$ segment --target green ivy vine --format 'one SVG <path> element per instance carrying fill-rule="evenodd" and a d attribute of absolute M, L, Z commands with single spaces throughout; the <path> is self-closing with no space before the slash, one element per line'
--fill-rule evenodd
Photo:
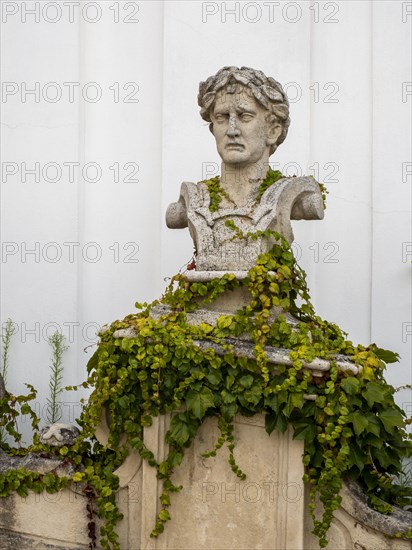
<path fill-rule="evenodd" d="M 173 494 L 182 489 L 173 483 L 173 474 L 206 418 L 217 416 L 220 435 L 215 445 L 204 457 L 214 456 L 226 444 L 229 450 L 229 464 L 234 474 L 242 480 L 249 474 L 239 468 L 235 457 L 234 418 L 237 413 L 247 416 L 263 413 L 268 434 L 276 430 L 284 433 L 291 424 L 294 438 L 304 442 L 305 483 L 310 487 L 310 513 L 320 546 L 325 547 L 334 512 L 341 504 L 340 490 L 345 477 L 361 482 L 368 495 L 370 505 L 383 513 L 391 513 L 393 505 L 408 506 L 412 505 L 412 491 L 394 484 L 394 479 L 402 470 L 402 461 L 412 455 L 412 443 L 406 431 L 407 418 L 394 401 L 394 388 L 383 379 L 386 364 L 398 361 L 397 354 L 372 345 L 354 345 L 339 327 L 318 317 L 311 303 L 305 273 L 298 265 L 288 242 L 277 233 L 269 231 L 244 235 L 231 223 L 227 223 L 234 231 L 234 239 L 269 237 L 276 239 L 273 248 L 260 256 L 244 281 L 230 274 L 208 282 L 190 282 L 183 273 L 174 276 L 161 299 L 150 304 L 136 304 L 138 312 L 112 324 L 102 335 L 97 349 L 88 364 L 88 380 L 83 385 L 94 389 L 79 419 L 82 436 L 72 448 L 63 447 L 56 453 L 80 467 L 70 481 L 83 484 L 88 496 L 94 495 L 98 514 L 104 521 L 100 534 L 103 548 L 120 549 L 115 527 L 121 516 L 114 496 L 119 485 L 114 472 L 126 458 L 128 445 L 137 450 L 142 458 L 156 469 L 158 479 L 162 480 L 161 508 L 150 536 L 158 538 L 173 515 Z M 250 302 L 234 314 L 219 316 L 215 327 L 206 323 L 195 326 L 188 322 L 188 314 L 212 302 L 221 294 L 244 286 L 252 296 Z M 170 427 L 165 436 L 169 451 L 164 461 L 159 462 L 144 442 L 144 428 L 150 426 L 154 417 L 172 412 Z M 0 495 L 4 496 L 16 489 L 16 477 L 23 476 L 25 488 L 58 490 L 67 483 L 16 472 L 0 481 Z M 254 346 L 254 358 L 238 357 L 232 339 L 247 333 Z M 267 346 L 289 349 L 290 367 L 268 363 Z M 108 412 L 110 433 L 108 445 L 103 447 L 93 437 L 104 410 Z M 330 369 L 322 378 L 304 366 L 317 358 L 330 361 Z M 360 373 L 338 369 L 336 354 L 345 354 L 359 369 Z M 293 328 L 284 315 L 272 318 L 272 307 L 280 307 L 297 318 L 298 322 Z M 168 306 L 167 312 L 155 320 L 150 311 L 159 303 Z M 119 338 L 115 331 L 132 328 L 136 336 Z M 323 504 L 323 513 L 319 517 L 315 512 L 317 498 Z M 317 395 L 314 401 L 305 399 L 307 394 Z M 199 348 L 199 342 L 211 344 Z"/>
<path fill-rule="evenodd" d="M 220 183 L 220 175 L 200 182 L 199 183 L 205 184 L 209 192 L 210 200 L 209 208 L 210 212 L 216 212 L 218 211 L 223 197 L 232 202 L 230 198 L 223 188 Z M 278 170 L 274 170 L 269 167 L 264 180 L 259 185 L 257 193 L 256 202 L 258 203 L 267 189 L 277 182 L 279 180 L 286 177 Z M 322 196 L 323 206 L 326 209 L 326 196 L 328 192 L 324 184 L 317 181 Z"/>
<path fill-rule="evenodd" d="M 204 183 L 207 187 L 210 199 L 209 208 L 210 212 L 218 212 L 223 196 L 230 201 L 230 198 L 221 186 L 220 183 L 220 175 L 198 183 Z"/>
<path fill-rule="evenodd" d="M 160 301 L 170 310 L 157 320 L 149 315 L 154 304 L 136 304 L 140 312 L 115 323 L 102 335 L 99 347 L 89 364 L 89 384 L 95 388 L 82 418 L 84 437 L 91 436 L 105 407 L 111 417 L 109 446 L 113 449 L 119 447 L 121 435 L 126 433 L 129 444 L 157 470 L 157 477 L 163 481 L 162 507 L 151 535 L 159 537 L 171 515 L 169 511 L 172 494 L 180 490 L 173 482 L 173 471 L 182 461 L 185 450 L 191 443 L 205 417 L 218 416 L 221 435 L 216 445 L 206 456 L 213 456 L 225 443 L 230 451 L 229 463 L 235 475 L 242 479 L 247 476 L 236 464 L 233 430 L 234 416 L 239 413 L 247 416 L 264 413 L 268 435 L 275 429 L 283 432 L 292 424 L 295 439 L 304 441 L 305 482 L 310 486 L 310 511 L 321 548 L 327 546 L 327 532 L 341 500 L 339 494 L 344 477 L 358 480 L 363 484 L 372 506 L 383 513 L 391 513 L 393 504 L 404 506 L 412 502 L 412 491 L 399 491 L 392 478 L 402 470 L 402 460 L 411 455 L 412 444 L 405 430 L 406 420 L 403 412 L 394 401 L 394 389 L 384 379 L 385 364 L 397 361 L 397 355 L 373 344 L 367 347 L 353 344 L 337 326 L 316 316 L 310 300 L 303 270 L 298 266 L 288 243 L 278 233 L 255 233 L 252 238 L 271 235 L 277 240 L 271 251 L 260 256 L 244 282 L 229 274 L 206 283 L 189 281 L 181 274 L 174 277 Z M 220 316 L 215 327 L 205 323 L 195 326 L 188 324 L 187 314 L 210 303 L 223 293 L 244 285 L 251 294 L 251 302 L 233 315 Z M 144 443 L 143 428 L 151 425 L 153 417 L 174 412 L 166 439 L 170 449 L 166 459 L 159 464 Z M 237 356 L 229 340 L 247 332 L 254 343 L 254 360 Z M 291 367 L 268 364 L 265 346 L 282 347 L 290 350 Z M 319 378 L 303 366 L 317 357 L 331 361 L 331 368 L 325 377 Z M 336 354 L 344 354 L 362 369 L 360 374 L 339 370 L 335 362 Z M 293 329 L 283 314 L 271 321 L 272 306 L 281 307 L 300 321 Z M 199 350 L 198 341 L 209 342 L 223 346 L 224 354 L 218 355 L 212 347 Z M 131 327 L 136 335 L 132 338 L 115 338 L 114 332 Z M 315 516 L 316 497 L 323 503 L 322 517 Z M 305 400 L 305 394 L 316 394 L 316 401 Z"/>
<path fill-rule="evenodd" d="M 275 172 L 273 169 L 269 168 L 269 169 L 264 180 L 260 183 L 258 190 L 257 202 L 258 200 L 259 202 L 264 193 L 268 188 L 279 180 L 285 177 L 281 172 L 277 170 Z"/>

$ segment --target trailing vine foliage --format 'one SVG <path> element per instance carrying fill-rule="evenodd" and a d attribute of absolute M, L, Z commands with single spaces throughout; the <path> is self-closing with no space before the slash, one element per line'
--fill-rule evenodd
<path fill-rule="evenodd" d="M 13 449 L 5 436 L 7 433 L 9 440 L 13 440 L 16 445 L 20 448 L 22 439 L 22 435 L 19 430 L 18 423 L 18 419 L 23 415 L 28 415 L 30 419 L 33 432 L 37 435 L 38 431 L 39 419 L 36 413 L 30 405 L 30 402 L 35 400 L 38 391 L 30 384 L 25 384 L 29 390 L 29 394 L 16 396 L 5 390 L 4 395 L 0 396 L 0 432 L 2 435 L 0 442 L 0 448 L 9 452 L 13 452 Z"/>
<path fill-rule="evenodd" d="M 210 198 L 210 202 L 209 209 L 212 213 L 218 211 L 223 196 L 224 197 L 229 200 L 230 200 L 229 196 L 224 191 L 220 184 L 220 176 L 216 176 L 216 177 L 205 180 L 200 183 L 204 183 L 207 187 L 209 194 Z"/>
<path fill-rule="evenodd" d="M 150 536 L 159 537 L 173 514 L 173 494 L 182 489 L 173 482 L 173 474 L 182 462 L 185 451 L 192 443 L 201 424 L 209 417 L 217 417 L 220 435 L 215 445 L 204 457 L 215 456 L 225 444 L 229 451 L 229 463 L 234 474 L 242 480 L 249 474 L 237 464 L 234 431 L 235 415 L 264 414 L 267 434 L 292 427 L 294 438 L 304 442 L 304 480 L 310 488 L 310 509 L 314 530 L 321 547 L 327 546 L 327 532 L 341 500 L 339 494 L 344 478 L 359 480 L 368 494 L 370 505 L 383 513 L 391 513 L 393 505 L 406 506 L 412 503 L 412 490 L 393 484 L 393 478 L 402 472 L 402 460 L 412 455 L 412 443 L 406 431 L 406 416 L 394 401 L 394 388 L 384 380 L 385 364 L 397 361 L 397 354 L 371 345 L 354 345 L 339 327 L 318 317 L 311 304 L 304 271 L 297 264 L 290 246 L 279 234 L 269 231 L 244 235 L 231 221 L 234 239 L 269 237 L 276 243 L 270 251 L 260 255 L 244 281 L 230 274 L 207 282 L 190 282 L 182 273 L 173 277 L 162 298 L 151 304 L 136 304 L 138 312 L 112 324 L 101 336 L 101 340 L 88 365 L 88 380 L 82 386 L 94 389 L 79 419 L 83 434 L 73 447 L 57 450 L 61 457 L 83 468 L 70 478 L 73 483 L 82 483 L 88 500 L 88 515 L 91 519 L 94 513 L 91 501 L 95 500 L 98 514 L 104 521 L 100 534 L 103 548 L 120 549 L 115 527 L 121 516 L 115 497 L 120 482 L 113 472 L 122 464 L 131 446 L 156 470 L 158 479 L 162 480 L 161 508 Z M 188 314 L 210 304 L 224 293 L 244 286 L 250 294 L 250 302 L 232 315 L 221 315 L 214 326 L 204 323 L 196 326 L 189 323 Z M 161 462 L 144 443 L 144 428 L 151 426 L 154 418 L 171 412 L 171 423 L 165 437 L 168 448 L 167 456 Z M 292 366 L 273 365 L 267 361 L 267 346 L 288 349 Z M 241 335 L 248 335 L 254 346 L 254 358 L 237 357 L 233 340 Z M 104 412 L 109 420 L 110 435 L 107 447 L 95 441 L 94 434 Z M 26 477 L 26 486 L 57 490 L 67 482 Z M 330 371 L 320 378 L 304 366 L 317 358 L 331 362 Z M 349 370 L 338 370 L 336 354 L 344 354 L 360 368 L 356 376 Z M 15 478 L 0 482 L 0 495 L 10 494 L 17 483 Z M 280 308 L 296 317 L 298 323 L 292 326 L 283 314 L 274 317 L 272 308 Z M 168 307 L 162 316 L 150 316 L 154 306 L 160 303 Z M 132 328 L 135 336 L 118 338 L 116 330 Z M 95 544 L 95 521 L 89 521 L 92 549 Z M 323 504 L 323 514 L 316 515 L 317 498 Z M 219 198 L 219 181 L 212 184 Z M 307 394 L 316 395 L 316 400 L 305 400 Z M 217 346 L 223 350 L 223 354 L 216 353 Z"/>
<path fill-rule="evenodd" d="M 210 212 L 218 212 L 223 196 L 229 201 L 233 202 L 220 184 L 220 176 L 216 176 L 198 183 L 204 183 L 209 191 L 210 201 L 209 208 Z M 270 167 L 269 167 L 265 177 L 258 187 L 256 202 L 259 202 L 265 191 L 279 180 L 286 177 L 278 170 L 274 170 Z M 324 208 L 326 208 L 326 196 L 328 192 L 324 184 L 318 182 L 319 187 L 321 194 Z"/>
<path fill-rule="evenodd" d="M 370 504 L 383 513 L 391 513 L 393 505 L 411 504 L 412 493 L 405 488 L 399 492 L 392 479 L 402 470 L 402 460 L 411 455 L 412 446 L 405 429 L 406 417 L 394 400 L 394 388 L 384 380 L 385 364 L 398 360 L 397 354 L 378 348 L 374 343 L 367 347 L 353 344 L 337 326 L 316 316 L 310 300 L 304 272 L 298 266 L 288 243 L 278 234 L 267 232 L 246 236 L 254 238 L 271 235 L 277 241 L 271 251 L 260 256 L 244 282 L 229 274 L 206 283 L 189 281 L 181 274 L 174 277 L 160 302 L 170 307 L 168 312 L 156 320 L 149 315 L 154 305 L 136 304 L 140 312 L 115 323 L 102 335 L 99 347 L 89 363 L 89 384 L 95 388 L 82 419 L 84 435 L 91 437 L 105 407 L 110 412 L 110 447 L 115 450 L 120 444 L 122 434 L 126 434 L 128 443 L 157 471 L 157 477 L 163 481 L 162 507 L 151 535 L 159 537 L 171 515 L 169 511 L 173 493 L 182 489 L 173 483 L 173 471 L 181 464 L 186 448 L 190 446 L 201 424 L 208 417 L 217 415 L 221 434 L 215 446 L 206 456 L 214 456 L 223 445 L 227 445 L 230 453 L 229 463 L 235 475 L 243 480 L 247 475 L 236 463 L 233 430 L 236 413 L 248 416 L 260 413 L 265 415 L 267 432 L 284 431 L 291 424 L 295 439 L 304 441 L 305 482 L 310 486 L 310 511 L 321 548 L 327 545 L 327 533 L 335 511 L 341 503 L 340 491 L 344 477 L 361 481 L 368 495 Z M 223 293 L 244 285 L 251 294 L 251 302 L 235 314 L 220 316 L 215 327 L 205 323 L 195 326 L 188 324 L 187 314 L 210 303 Z M 160 464 L 144 443 L 143 429 L 152 424 L 153 417 L 173 412 L 166 440 L 169 446 L 167 457 Z M 265 351 L 266 345 L 290 349 L 291 367 L 269 365 Z M 253 341 L 255 358 L 237 357 L 231 339 L 247 333 Z M 319 378 L 303 366 L 317 357 L 331 361 L 329 374 Z M 339 370 L 335 362 L 336 354 L 345 354 L 362 369 L 360 374 Z M 273 320 L 270 312 L 274 306 L 293 314 L 300 322 L 293 328 L 282 314 Z M 224 347 L 225 355 L 219 355 L 211 348 L 199 348 L 198 341 L 214 343 Z M 115 331 L 132 327 L 136 335 L 132 338 L 115 338 Z M 314 512 L 317 496 L 323 505 L 323 514 L 318 518 Z M 316 401 L 305 400 L 305 394 L 316 394 Z M 235 238 L 245 237 L 237 231 Z"/>
<path fill-rule="evenodd" d="M 278 181 L 280 179 L 285 177 L 281 172 L 277 170 L 275 171 L 270 168 L 269 169 L 263 182 L 259 185 L 258 192 L 258 200 L 260 200 L 265 191 L 272 185 Z"/>

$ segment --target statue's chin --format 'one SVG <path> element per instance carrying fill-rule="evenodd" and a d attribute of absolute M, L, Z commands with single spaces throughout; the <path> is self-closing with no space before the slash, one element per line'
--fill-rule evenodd
<path fill-rule="evenodd" d="M 253 164 L 256 162 L 247 157 L 244 152 L 232 150 L 234 151 L 226 152 L 223 156 L 221 155 L 222 160 L 226 167 L 246 167 Z"/>
<path fill-rule="evenodd" d="M 255 166 L 265 162 L 265 158 L 268 165 L 268 160 L 264 154 L 260 154 L 251 155 L 250 152 L 244 149 L 240 150 L 236 149 L 226 149 L 222 152 L 218 152 L 223 162 L 226 166 L 226 168 L 230 167 L 237 168 L 237 167 L 246 168 L 249 166 Z"/>

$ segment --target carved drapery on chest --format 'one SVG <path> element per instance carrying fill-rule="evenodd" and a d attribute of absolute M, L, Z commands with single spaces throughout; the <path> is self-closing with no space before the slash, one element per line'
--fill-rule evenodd
<path fill-rule="evenodd" d="M 281 179 L 265 191 L 259 201 L 251 201 L 243 207 L 227 208 L 220 208 L 215 212 L 210 211 L 210 195 L 205 183 L 182 182 L 179 201 L 170 205 L 166 214 L 166 222 L 169 228 L 181 228 L 188 227 L 196 249 L 196 271 L 246 271 L 253 267 L 259 254 L 268 250 L 273 244 L 273 240 L 267 237 L 237 239 L 233 230 L 225 224 L 230 219 L 243 234 L 263 231 L 270 229 L 279 233 L 291 243 L 294 239 L 290 219 L 322 219 L 324 214 L 321 192 L 317 183 L 312 177 L 293 177 Z"/>

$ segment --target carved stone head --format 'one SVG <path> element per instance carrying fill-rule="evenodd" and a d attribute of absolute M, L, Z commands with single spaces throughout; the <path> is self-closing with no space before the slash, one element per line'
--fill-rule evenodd
<path fill-rule="evenodd" d="M 203 119 L 210 123 L 209 128 L 216 138 L 215 127 L 216 122 L 215 111 L 216 103 L 227 103 L 229 98 L 236 101 L 237 105 L 256 103 L 258 108 L 264 109 L 264 117 L 267 124 L 267 131 L 269 135 L 269 155 L 273 154 L 276 149 L 286 138 L 290 122 L 289 113 L 289 103 L 287 97 L 280 84 L 272 78 L 268 77 L 261 71 L 246 67 L 224 67 L 199 85 L 198 103 L 201 109 L 200 113 Z M 232 147 L 235 148 L 236 142 Z"/>
<path fill-rule="evenodd" d="M 79 429 L 75 426 L 71 424 L 59 423 L 55 423 L 50 425 L 46 425 L 41 431 L 40 441 L 45 444 L 52 446 L 60 447 L 73 445 L 75 441 L 80 434 Z"/>

